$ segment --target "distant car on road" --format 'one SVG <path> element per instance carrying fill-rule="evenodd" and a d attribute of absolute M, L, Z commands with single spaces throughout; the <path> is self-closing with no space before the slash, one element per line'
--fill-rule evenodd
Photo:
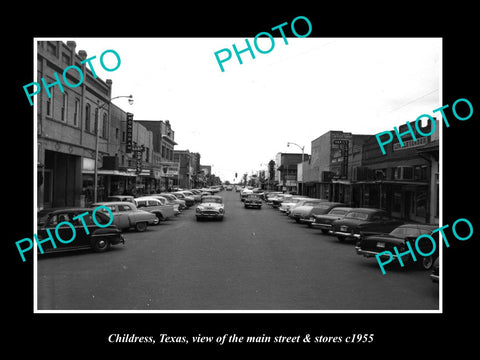
<path fill-rule="evenodd" d="M 405 224 L 397 227 L 389 233 L 374 235 L 361 238 L 356 245 L 356 250 L 357 254 L 367 257 L 372 257 L 385 251 L 390 251 L 395 259 L 397 257 L 393 249 L 395 246 L 400 254 L 407 250 L 406 242 L 408 241 L 413 249 L 417 237 L 423 234 L 431 234 L 438 226 L 422 224 Z M 419 264 L 423 269 L 428 270 L 432 268 L 435 259 L 438 255 L 438 240 L 436 245 L 436 251 L 428 257 L 416 256 L 416 264 Z M 431 251 L 432 245 L 430 241 L 423 242 L 419 240 L 418 245 L 420 250 L 426 254 Z M 406 264 L 409 260 L 413 262 L 410 254 L 402 255 L 402 262 Z M 431 236 L 435 239 L 437 236 Z"/>
<path fill-rule="evenodd" d="M 223 200 L 221 196 L 213 195 L 209 195 L 211 196 L 206 196 L 202 197 L 201 203 L 196 207 L 196 217 L 197 221 L 204 219 L 214 219 L 223 220 L 224 215 L 225 211 Z"/>
<path fill-rule="evenodd" d="M 60 239 L 67 240 L 71 238 L 73 232 L 70 226 L 56 226 L 62 222 L 69 222 L 75 227 L 75 238 L 70 242 L 65 243 L 59 241 L 55 241 L 56 249 L 53 245 L 51 241 L 47 241 L 42 244 L 43 253 L 65 251 L 69 250 L 86 249 L 90 248 L 97 252 L 102 252 L 108 249 L 111 245 L 124 244 L 125 240 L 120 230 L 116 226 L 112 224 L 107 227 L 100 227 L 93 222 L 92 213 L 94 209 L 90 208 L 65 208 L 49 211 L 43 210 L 43 217 L 38 219 L 38 223 L 37 236 L 40 241 L 49 237 L 47 230 L 54 235 L 56 230 Z M 95 220 L 100 224 L 105 225 L 110 222 L 109 215 L 97 210 L 95 213 Z M 88 214 L 74 220 L 75 217 L 88 211 Z"/>
<path fill-rule="evenodd" d="M 157 223 L 158 219 L 156 215 L 150 212 L 141 210 L 137 208 L 135 204 L 126 202 L 100 202 L 92 205 L 94 208 L 100 205 L 107 206 L 111 210 L 114 216 L 114 223 L 118 228 L 123 229 L 135 228 L 137 232 L 142 232 L 146 230 L 148 225 L 153 225 Z"/>
<path fill-rule="evenodd" d="M 257 194 L 251 193 L 253 194 L 248 194 L 244 200 L 244 207 L 247 208 L 256 208 L 261 209 L 263 203 L 260 196 Z"/>
<path fill-rule="evenodd" d="M 404 222 L 390 217 L 385 210 L 373 208 L 355 208 L 348 212 L 343 219 L 334 221 L 333 224 L 332 233 L 337 237 L 339 241 L 343 241 L 347 239 L 360 239 L 361 233 L 365 236 L 373 235 L 383 233 L 387 233 L 399 226 Z"/>

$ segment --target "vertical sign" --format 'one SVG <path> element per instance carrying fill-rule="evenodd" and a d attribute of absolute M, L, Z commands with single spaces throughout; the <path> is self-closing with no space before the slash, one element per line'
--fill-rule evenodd
<path fill-rule="evenodd" d="M 132 152 L 132 148 L 133 128 L 133 114 L 131 113 L 127 113 L 126 128 L 126 153 L 130 153 Z"/>

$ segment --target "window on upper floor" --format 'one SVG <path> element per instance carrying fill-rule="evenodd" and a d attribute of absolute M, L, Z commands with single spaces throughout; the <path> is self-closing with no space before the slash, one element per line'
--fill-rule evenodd
<path fill-rule="evenodd" d="M 68 111 L 68 94 L 65 90 L 64 93 L 62 95 L 62 99 L 61 116 L 61 120 L 65 122 L 67 121 Z"/>
<path fill-rule="evenodd" d="M 90 104 L 87 103 L 85 107 L 85 131 L 90 132 L 90 118 L 91 108 Z"/>

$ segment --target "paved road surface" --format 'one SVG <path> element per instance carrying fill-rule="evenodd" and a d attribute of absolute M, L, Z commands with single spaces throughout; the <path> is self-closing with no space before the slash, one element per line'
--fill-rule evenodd
<path fill-rule="evenodd" d="M 437 310 L 439 306 L 439 286 L 431 282 L 427 272 L 414 269 L 405 271 L 399 267 L 387 267 L 387 274 L 383 275 L 374 259 L 366 259 L 356 254 L 352 243 L 340 243 L 333 237 L 294 222 L 276 210 L 266 206 L 260 210 L 244 209 L 237 192 L 225 191 L 219 194 L 225 198 L 226 214 L 224 221 L 212 221 L 196 222 L 193 207 L 177 217 L 158 226 L 150 226 L 145 233 L 125 232 L 126 244 L 103 253 L 94 253 L 87 251 L 48 255 L 38 260 L 38 310 L 63 310 L 398 310 Z"/>

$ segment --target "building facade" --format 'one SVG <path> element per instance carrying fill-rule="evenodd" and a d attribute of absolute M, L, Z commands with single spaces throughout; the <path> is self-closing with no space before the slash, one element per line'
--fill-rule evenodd
<path fill-rule="evenodd" d="M 179 171 L 179 163 L 174 160 L 174 146 L 178 144 L 175 141 L 175 134 L 169 121 L 157 120 L 137 120 L 137 122 L 153 133 L 152 171 L 155 181 L 155 187 L 157 191 L 166 191 L 174 187 L 178 187 Z"/>
<path fill-rule="evenodd" d="M 140 151 L 126 153 L 126 131 L 127 113 L 111 102 L 112 81 L 95 78 L 87 65 L 80 62 L 88 58 L 86 51 L 81 50 L 76 53 L 76 44 L 72 41 L 65 43 L 58 41 L 38 41 L 37 46 L 37 79 L 44 78 L 47 84 L 54 84 L 56 73 L 61 75 L 66 67 L 74 65 L 81 69 L 84 81 L 77 87 L 72 87 L 53 85 L 49 89 L 50 97 L 45 90 L 37 94 L 34 100 L 37 107 L 37 208 L 72 206 L 86 206 L 94 201 L 95 183 L 95 168 L 97 168 L 97 201 L 105 201 L 110 194 L 147 192 L 149 181 L 145 179 L 152 176 L 151 169 L 153 141 L 153 133 L 139 124 L 133 126 L 132 135 Z M 69 84 L 77 84 L 81 81 L 79 72 L 70 71 L 65 74 Z M 98 142 L 98 156 L 95 162 L 97 144 Z"/>

